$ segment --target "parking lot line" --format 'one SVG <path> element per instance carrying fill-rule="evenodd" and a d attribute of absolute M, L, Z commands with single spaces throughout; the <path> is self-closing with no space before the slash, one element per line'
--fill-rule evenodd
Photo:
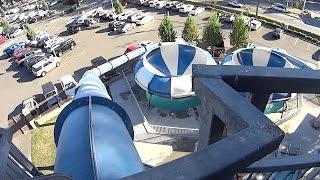
<path fill-rule="evenodd" d="M 286 36 L 286 34 L 284 34 L 282 39 L 283 41 Z"/>
<path fill-rule="evenodd" d="M 298 37 L 295 42 L 295 46 L 296 45 L 298 41 Z"/>
<path fill-rule="evenodd" d="M 310 43 L 308 43 L 307 50 L 308 52 L 310 45 Z"/>

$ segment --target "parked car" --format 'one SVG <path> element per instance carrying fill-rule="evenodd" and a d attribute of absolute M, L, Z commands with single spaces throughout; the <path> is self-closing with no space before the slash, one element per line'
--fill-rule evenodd
<path fill-rule="evenodd" d="M 109 25 L 109 29 L 115 30 L 116 29 L 121 26 L 125 24 L 125 22 L 123 21 L 112 21 L 114 22 L 110 22 Z"/>
<path fill-rule="evenodd" d="M 182 3 L 178 3 L 174 5 L 171 9 L 175 11 L 179 11 L 179 8 L 185 5 L 185 4 Z"/>
<path fill-rule="evenodd" d="M 25 47 L 25 43 L 15 43 L 11 45 L 3 50 L 3 55 L 7 58 L 11 57 L 13 54 L 15 52 Z"/>
<path fill-rule="evenodd" d="M 262 25 L 262 23 L 260 21 L 256 20 L 250 20 L 248 24 L 249 25 L 249 29 L 250 28 L 253 30 L 258 30 Z"/>
<path fill-rule="evenodd" d="M 131 43 L 131 45 L 130 43 L 126 49 L 125 54 L 131 52 L 140 48 L 140 46 L 139 45 L 135 43 Z"/>
<path fill-rule="evenodd" d="M 288 12 L 287 9 L 287 7 L 285 5 L 278 3 L 275 4 L 270 7 L 272 10 L 273 10 L 285 13 Z"/>
<path fill-rule="evenodd" d="M 130 16 L 134 14 L 134 12 L 132 11 L 128 11 L 124 12 L 120 14 L 119 15 L 117 18 L 117 20 L 121 21 L 125 20 Z"/>
<path fill-rule="evenodd" d="M 26 20 L 30 17 L 27 15 L 28 14 L 24 12 L 20 14 L 18 18 L 18 21 L 23 22 L 28 21 Z"/>
<path fill-rule="evenodd" d="M 55 37 L 51 39 L 50 38 L 47 42 L 46 40 L 44 47 L 47 51 L 47 52 L 51 52 L 52 51 L 52 47 L 53 47 L 63 42 L 64 40 L 64 38 L 60 37 Z"/>
<path fill-rule="evenodd" d="M 62 77 L 59 80 L 60 86 L 61 84 L 62 89 L 65 93 L 67 97 L 73 97 L 75 93 L 75 89 L 76 89 L 78 83 L 75 80 L 71 75 L 66 75 Z"/>
<path fill-rule="evenodd" d="M 52 0 L 54 1 L 49 2 L 49 7 L 52 7 L 58 3 L 58 1 L 56 0 Z"/>
<path fill-rule="evenodd" d="M 11 28 L 9 32 L 9 36 L 10 38 L 14 38 L 19 36 L 23 34 L 24 32 L 22 29 L 18 28 L 14 28 L 16 27 L 12 28 Z"/>
<path fill-rule="evenodd" d="M 35 39 L 29 42 L 28 41 L 28 46 L 33 47 L 37 47 L 38 42 L 45 38 L 45 37 L 49 37 L 49 33 L 45 31 L 38 31 L 37 33 L 36 31 L 36 35 Z"/>
<path fill-rule="evenodd" d="M 166 9 L 170 9 L 177 4 L 179 3 L 176 1 L 168 1 L 165 6 Z"/>
<path fill-rule="evenodd" d="M 134 23 L 125 23 L 125 24 L 115 29 L 117 31 L 120 33 L 125 33 L 129 31 L 134 29 L 135 27 L 136 29 L 136 24 Z"/>
<path fill-rule="evenodd" d="M 45 42 L 49 41 L 51 39 L 55 37 L 53 36 L 47 36 L 43 38 L 38 41 L 36 47 L 40 48 L 44 48 Z"/>
<path fill-rule="evenodd" d="M 34 10 L 38 7 L 37 6 L 36 4 L 29 4 L 23 7 L 24 12 L 25 11 L 29 11 Z"/>
<path fill-rule="evenodd" d="M 61 57 L 63 53 L 64 53 L 69 50 L 73 50 L 75 48 L 76 44 L 74 40 L 70 38 L 71 39 L 69 39 L 54 47 L 53 47 L 55 54 L 59 57 Z"/>
<path fill-rule="evenodd" d="M 29 47 L 25 47 L 21 49 L 20 49 L 17 51 L 13 53 L 12 58 L 15 59 L 19 57 L 24 53 L 31 50 L 31 48 Z"/>
<path fill-rule="evenodd" d="M 16 8 L 9 9 L 6 14 L 16 14 L 20 12 L 20 10 L 17 6 Z"/>
<path fill-rule="evenodd" d="M 158 1 L 155 6 L 156 9 L 162 9 L 164 6 L 165 8 L 165 6 L 167 2 L 165 1 Z"/>
<path fill-rule="evenodd" d="M 227 3 L 229 4 L 228 5 L 232 7 L 238 8 L 242 8 L 243 6 L 244 5 L 236 1 L 232 1 Z"/>
<path fill-rule="evenodd" d="M 37 63 L 32 66 L 32 70 L 33 74 L 37 77 L 44 76 L 49 72 L 59 66 L 60 66 L 61 60 L 59 57 L 55 57 L 51 56 L 50 58 L 43 60 Z"/>
<path fill-rule="evenodd" d="M 67 25 L 65 26 L 67 26 L 67 30 L 70 32 L 76 33 L 81 30 L 81 29 L 85 27 L 89 27 L 99 22 L 99 19 L 95 18 L 80 18 Z"/>
<path fill-rule="evenodd" d="M 272 36 L 276 38 L 279 39 L 283 36 L 284 32 L 284 30 L 280 28 L 275 28 L 277 29 L 274 29 L 272 33 L 274 35 Z"/>
<path fill-rule="evenodd" d="M 142 6 L 149 7 L 149 1 L 151 0 L 144 0 L 145 1 L 141 4 L 144 5 Z"/>
<path fill-rule="evenodd" d="M 1 36 L 0 34 L 0 45 L 5 43 L 6 41 L 6 37 L 5 36 Z"/>
<path fill-rule="evenodd" d="M 157 2 L 159 1 L 157 0 L 152 0 L 148 2 L 149 6 L 149 7 L 154 8 L 155 7 Z"/>
<path fill-rule="evenodd" d="M 23 54 L 19 57 L 15 59 L 15 63 L 19 66 L 22 65 L 24 65 L 25 62 L 30 61 L 29 59 L 32 59 L 32 57 L 43 56 L 45 56 L 45 52 L 44 54 L 41 50 L 32 50 L 30 51 L 29 51 Z"/>
<path fill-rule="evenodd" d="M 39 107 L 36 97 L 32 96 L 34 97 L 31 97 L 22 101 L 22 107 L 21 114 L 22 114 L 26 117 L 30 116 L 31 115 L 32 117 L 36 117 L 39 113 Z"/>
<path fill-rule="evenodd" d="M 32 24 L 37 22 L 38 21 L 37 17 L 32 17 L 28 19 L 27 22 L 28 24 Z"/>
<path fill-rule="evenodd" d="M 183 5 L 185 6 L 181 6 L 179 9 L 179 12 L 184 13 L 186 13 L 191 12 L 194 7 L 193 5 Z"/>
<path fill-rule="evenodd" d="M 46 104 L 48 108 L 50 108 L 55 105 L 56 105 L 57 103 L 58 105 L 61 100 L 61 99 L 58 94 L 58 90 L 57 89 L 52 82 L 49 82 L 43 85 L 42 86 L 43 93 L 44 97 L 46 100 Z"/>
<path fill-rule="evenodd" d="M 49 14 L 49 10 L 38 10 L 36 16 L 37 17 L 41 19 L 47 17 L 51 16 Z"/>
<path fill-rule="evenodd" d="M 137 13 L 133 14 L 132 16 L 128 17 L 128 21 L 131 22 L 135 22 L 140 18 L 144 16 L 144 15 Z"/>
<path fill-rule="evenodd" d="M 152 16 L 145 15 L 147 16 L 144 16 L 136 20 L 136 24 L 138 25 L 142 25 L 152 22 L 154 19 L 154 17 Z"/>
<path fill-rule="evenodd" d="M 139 5 L 143 5 L 147 3 L 148 3 L 149 0 L 139 0 L 138 3 Z"/>
<path fill-rule="evenodd" d="M 235 19 L 235 15 L 233 14 L 227 14 L 224 19 L 225 22 L 232 23 Z"/>
<path fill-rule="evenodd" d="M 204 12 L 205 10 L 205 8 L 203 7 L 195 7 L 190 11 L 191 15 L 195 16 Z"/>
<path fill-rule="evenodd" d="M 26 67 L 27 71 L 33 72 L 32 71 L 32 66 L 38 63 L 39 62 L 47 59 L 47 57 L 40 55 L 33 55 L 35 56 L 31 56 L 27 58 L 23 61 L 23 65 Z"/>
<path fill-rule="evenodd" d="M 8 16 L 7 15 L 5 19 L 6 19 L 8 23 L 12 23 L 18 19 L 19 15 L 17 14 L 12 14 Z"/>
<path fill-rule="evenodd" d="M 114 12 L 110 14 L 109 14 L 108 18 L 111 20 L 116 20 L 117 18 L 120 14 L 115 12 Z"/>

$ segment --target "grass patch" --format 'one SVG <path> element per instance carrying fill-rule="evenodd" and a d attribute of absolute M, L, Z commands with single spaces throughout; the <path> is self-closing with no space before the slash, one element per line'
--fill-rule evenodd
<path fill-rule="evenodd" d="M 55 161 L 56 149 L 54 142 L 53 131 L 54 133 L 54 127 L 53 123 L 56 119 L 54 118 L 41 127 L 40 127 L 36 129 L 32 132 L 31 143 L 31 157 L 33 164 L 41 170 L 44 174 L 48 174 L 52 173 L 54 162 Z"/>

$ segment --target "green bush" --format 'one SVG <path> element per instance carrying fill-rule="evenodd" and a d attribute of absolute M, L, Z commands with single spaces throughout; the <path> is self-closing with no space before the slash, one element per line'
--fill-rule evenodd
<path fill-rule="evenodd" d="M 7 34 L 9 32 L 10 28 L 10 24 L 8 22 L 4 20 L 5 21 L 2 21 L 0 26 L 3 28 L 3 34 Z"/>
<path fill-rule="evenodd" d="M 77 9 L 77 5 L 75 4 L 73 5 L 64 12 L 67 14 L 69 14 L 73 12 Z"/>
<path fill-rule="evenodd" d="M 121 13 L 125 10 L 124 9 L 120 1 L 119 0 L 115 0 L 114 2 L 114 6 L 116 13 Z"/>
<path fill-rule="evenodd" d="M 158 29 L 158 35 L 160 38 L 162 42 L 174 42 L 175 40 L 176 32 L 170 18 L 169 13 L 166 13 L 163 20 L 162 21 Z"/>
<path fill-rule="evenodd" d="M 31 41 L 35 39 L 36 35 L 36 32 L 29 26 L 26 27 L 27 32 L 26 37 L 27 35 L 27 39 Z"/>
<path fill-rule="evenodd" d="M 190 14 L 189 13 L 187 20 L 186 20 L 184 28 L 182 33 L 182 37 L 185 41 L 190 43 L 198 41 L 199 35 L 199 29 L 196 22 L 194 17 Z"/>

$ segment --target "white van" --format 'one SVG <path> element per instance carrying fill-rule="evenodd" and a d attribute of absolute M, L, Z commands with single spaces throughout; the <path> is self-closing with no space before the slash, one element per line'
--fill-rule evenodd
<path fill-rule="evenodd" d="M 251 29 L 254 30 L 258 30 L 262 25 L 262 23 L 260 21 L 256 20 L 252 20 L 248 22 L 250 23 L 248 24 Z"/>
<path fill-rule="evenodd" d="M 32 66 L 32 70 L 33 74 L 37 77 L 44 76 L 50 71 L 59 66 L 60 66 L 61 60 L 59 57 L 54 57 L 52 56 L 48 59 L 46 59 L 41 61 L 37 63 Z"/>

